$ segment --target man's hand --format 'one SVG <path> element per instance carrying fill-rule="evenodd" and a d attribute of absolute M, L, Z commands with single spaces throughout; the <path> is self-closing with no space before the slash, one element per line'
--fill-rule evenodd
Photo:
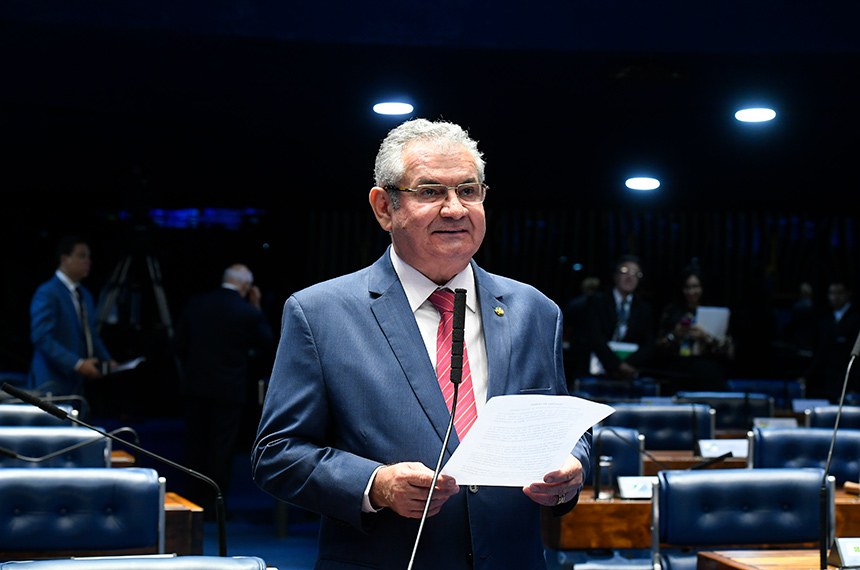
<path fill-rule="evenodd" d="M 572 500 L 583 485 L 583 467 L 580 461 L 570 454 L 561 469 L 546 474 L 541 483 L 533 483 L 523 488 L 523 492 L 536 503 L 545 506 L 556 506 Z"/>
<path fill-rule="evenodd" d="M 376 510 L 385 507 L 406 518 L 420 518 L 423 513 L 433 477 L 433 471 L 420 462 L 404 462 L 381 468 L 377 473 L 370 491 L 371 504 Z M 440 475 L 436 482 L 427 517 L 436 515 L 448 498 L 459 492 L 459 487 L 451 476 Z"/>

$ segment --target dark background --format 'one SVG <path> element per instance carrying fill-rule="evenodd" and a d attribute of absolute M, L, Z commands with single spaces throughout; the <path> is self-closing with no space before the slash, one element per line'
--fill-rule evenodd
<path fill-rule="evenodd" d="M 408 95 L 417 108 L 412 116 L 459 121 L 479 142 L 487 160 L 489 234 L 478 260 L 487 269 L 533 283 L 561 304 L 574 294 L 586 273 L 606 278 L 613 259 L 629 250 L 644 256 L 643 291 L 659 309 L 677 289 L 675 274 L 695 256 L 708 269 L 707 302 L 730 305 L 739 345 L 738 375 L 768 376 L 795 372 L 779 366 L 779 327 L 802 279 L 814 283 L 820 304 L 830 278 L 857 278 L 856 181 L 860 47 L 857 2 L 633 2 L 263 2 L 250 0 L 125 2 L 6 0 L 0 7 L 0 221 L 4 247 L 1 369 L 25 370 L 29 362 L 28 309 L 30 294 L 55 268 L 53 245 L 64 232 L 82 233 L 92 240 L 95 267 L 86 284 L 97 293 L 109 288 L 113 271 L 130 254 L 134 268 L 122 283 L 118 322 L 102 331 L 119 358 L 147 353 L 151 362 L 125 382 L 132 394 L 156 393 L 175 384 L 165 340 L 169 327 L 159 313 L 145 259 L 157 260 L 170 315 L 176 319 L 190 293 L 217 285 L 222 267 L 239 260 L 251 265 L 275 327 L 284 298 L 299 288 L 375 261 L 387 242 L 367 207 L 374 155 L 384 134 L 402 119 L 375 116 L 370 105 L 385 96 Z M 764 125 L 740 125 L 731 117 L 738 106 L 763 101 L 777 108 L 777 121 Z M 625 176 L 645 165 L 665 182 L 657 193 L 632 196 L 622 187 Z M 166 226 L 158 210 L 197 210 L 199 221 L 184 229 Z M 149 407 L 153 399 L 137 396 L 135 407 Z M 118 387 L 108 400 L 128 400 Z"/>

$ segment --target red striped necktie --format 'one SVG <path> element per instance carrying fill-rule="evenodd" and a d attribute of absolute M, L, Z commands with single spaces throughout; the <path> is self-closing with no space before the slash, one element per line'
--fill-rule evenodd
<path fill-rule="evenodd" d="M 436 363 L 437 378 L 448 409 L 451 410 L 454 396 L 454 385 L 450 380 L 452 347 L 454 293 L 446 289 L 436 291 L 430 295 L 429 300 L 440 313 L 441 318 L 437 331 L 437 348 Z M 458 393 L 458 400 L 454 422 L 454 426 L 460 440 L 464 439 L 469 429 L 477 419 L 477 412 L 467 351 L 464 342 L 463 353 L 462 379 Z"/>

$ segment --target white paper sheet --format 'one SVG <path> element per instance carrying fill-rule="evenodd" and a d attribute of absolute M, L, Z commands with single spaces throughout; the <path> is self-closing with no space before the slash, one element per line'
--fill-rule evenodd
<path fill-rule="evenodd" d="M 724 341 L 728 327 L 730 316 L 730 310 L 725 307 L 714 307 L 702 306 L 697 309 L 696 322 L 697 325 L 720 342 Z"/>
<path fill-rule="evenodd" d="M 460 485 L 478 485 L 522 487 L 541 480 L 545 474 L 560 468 L 584 432 L 614 412 L 610 406 L 571 396 L 525 395 L 506 395 L 492 398 L 486 403 L 469 433 L 443 468 L 442 473 L 453 476 Z"/>
<path fill-rule="evenodd" d="M 131 360 L 120 363 L 110 369 L 111 374 L 133 369 L 137 367 L 141 363 L 145 361 L 145 357 L 138 357 Z"/>

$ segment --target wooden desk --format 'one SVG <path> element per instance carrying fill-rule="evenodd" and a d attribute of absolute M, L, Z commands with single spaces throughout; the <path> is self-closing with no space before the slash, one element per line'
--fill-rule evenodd
<path fill-rule="evenodd" d="M 111 467 L 131 467 L 135 466 L 136 460 L 134 456 L 128 452 L 123 450 L 111 450 Z"/>
<path fill-rule="evenodd" d="M 626 499 L 594 500 L 592 488 L 584 488 L 577 506 L 569 513 L 561 517 L 554 517 L 547 508 L 542 510 L 542 535 L 545 546 L 558 550 L 608 548 L 651 548 L 651 499 Z M 836 496 L 836 535 L 840 537 L 860 536 L 860 497 L 838 489 Z"/>
<path fill-rule="evenodd" d="M 699 552 L 697 556 L 697 570 L 820 570 L 820 551 L 816 549 L 803 549 L 801 550 L 739 550 Z"/>
<path fill-rule="evenodd" d="M 666 450 L 662 451 L 658 450 L 652 451 L 647 449 L 648 455 L 643 456 L 643 475 L 650 476 L 656 475 L 658 471 L 668 469 L 676 469 L 683 470 L 688 469 L 707 460 L 708 459 L 700 456 L 695 456 L 690 450 Z M 707 469 L 744 468 L 747 466 L 747 459 L 744 457 L 731 457 L 710 466 Z"/>
<path fill-rule="evenodd" d="M 166 492 L 165 497 L 165 552 L 181 555 L 202 555 L 204 536 L 203 513 L 204 509 L 196 504 L 173 492 Z"/>

